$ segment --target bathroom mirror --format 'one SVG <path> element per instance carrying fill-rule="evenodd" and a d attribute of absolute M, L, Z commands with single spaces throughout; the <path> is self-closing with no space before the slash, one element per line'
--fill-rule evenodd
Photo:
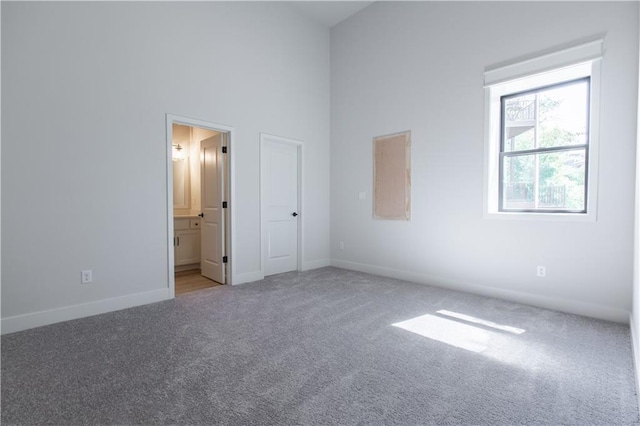
<path fill-rule="evenodd" d="M 190 209 L 190 188 L 189 175 L 188 158 L 178 158 L 173 160 L 173 205 L 175 209 Z"/>

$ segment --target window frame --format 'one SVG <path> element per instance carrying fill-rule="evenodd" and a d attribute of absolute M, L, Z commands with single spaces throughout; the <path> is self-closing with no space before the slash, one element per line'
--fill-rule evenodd
<path fill-rule="evenodd" d="M 591 112 L 591 75 L 587 76 L 528 89 L 513 93 L 507 93 L 500 96 L 500 142 L 498 166 L 499 167 L 498 190 L 498 212 L 504 212 L 565 214 L 583 214 L 587 213 L 587 209 L 589 197 L 589 193 L 588 189 L 589 185 L 589 156 Z M 581 83 L 586 81 L 587 99 L 586 124 L 586 142 L 582 144 L 551 147 L 541 147 L 525 150 L 513 151 L 505 152 L 505 101 L 509 99 L 523 96 L 529 94 L 539 93 L 543 91 Z M 571 209 L 528 209 L 504 208 L 504 157 L 515 157 L 527 155 L 533 155 L 556 152 L 573 151 L 584 148 L 585 156 L 584 174 L 585 176 L 583 208 L 579 210 Z"/>
<path fill-rule="evenodd" d="M 593 222 L 597 221 L 597 201 L 599 148 L 600 78 L 603 47 L 603 39 L 599 39 L 564 49 L 536 55 L 494 68 L 487 68 L 484 73 L 485 105 L 485 146 L 483 192 L 483 219 L 506 219 L 511 220 Z M 584 78 L 590 77 L 588 128 L 588 151 L 585 166 L 586 212 L 554 211 L 549 212 L 544 210 L 521 211 L 500 211 L 499 186 L 499 163 L 502 146 L 500 125 L 502 117 L 501 96 L 534 90 L 542 87 Z"/>

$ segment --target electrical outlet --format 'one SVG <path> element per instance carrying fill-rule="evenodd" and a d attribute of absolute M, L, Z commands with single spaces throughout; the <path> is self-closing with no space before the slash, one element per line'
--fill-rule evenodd
<path fill-rule="evenodd" d="M 344 242 L 341 241 L 339 244 L 339 248 L 342 250 L 344 250 Z"/>
<path fill-rule="evenodd" d="M 546 275 L 546 267 L 544 266 L 537 266 L 537 276 L 540 277 L 545 277 Z"/>
<path fill-rule="evenodd" d="M 92 283 L 92 270 L 84 270 L 82 271 L 81 272 L 81 280 L 82 284 Z"/>
<path fill-rule="evenodd" d="M 366 200 L 366 193 L 365 191 L 361 191 L 360 193 L 359 191 L 359 200 Z"/>

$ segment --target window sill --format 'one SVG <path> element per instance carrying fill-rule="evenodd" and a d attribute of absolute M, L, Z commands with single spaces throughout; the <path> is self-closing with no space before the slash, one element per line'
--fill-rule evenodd
<path fill-rule="evenodd" d="M 483 215 L 483 219 L 494 220 L 510 220 L 533 221 L 569 222 L 596 222 L 597 218 L 595 213 L 539 213 L 525 212 L 487 212 L 485 211 Z"/>

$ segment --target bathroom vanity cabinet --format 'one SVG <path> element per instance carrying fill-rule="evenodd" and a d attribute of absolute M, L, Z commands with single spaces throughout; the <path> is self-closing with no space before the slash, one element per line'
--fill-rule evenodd
<path fill-rule="evenodd" d="M 199 217 L 195 216 L 193 217 L 179 217 L 174 218 L 174 258 L 175 266 L 193 265 L 197 267 L 200 262 L 200 227 L 201 223 Z"/>

